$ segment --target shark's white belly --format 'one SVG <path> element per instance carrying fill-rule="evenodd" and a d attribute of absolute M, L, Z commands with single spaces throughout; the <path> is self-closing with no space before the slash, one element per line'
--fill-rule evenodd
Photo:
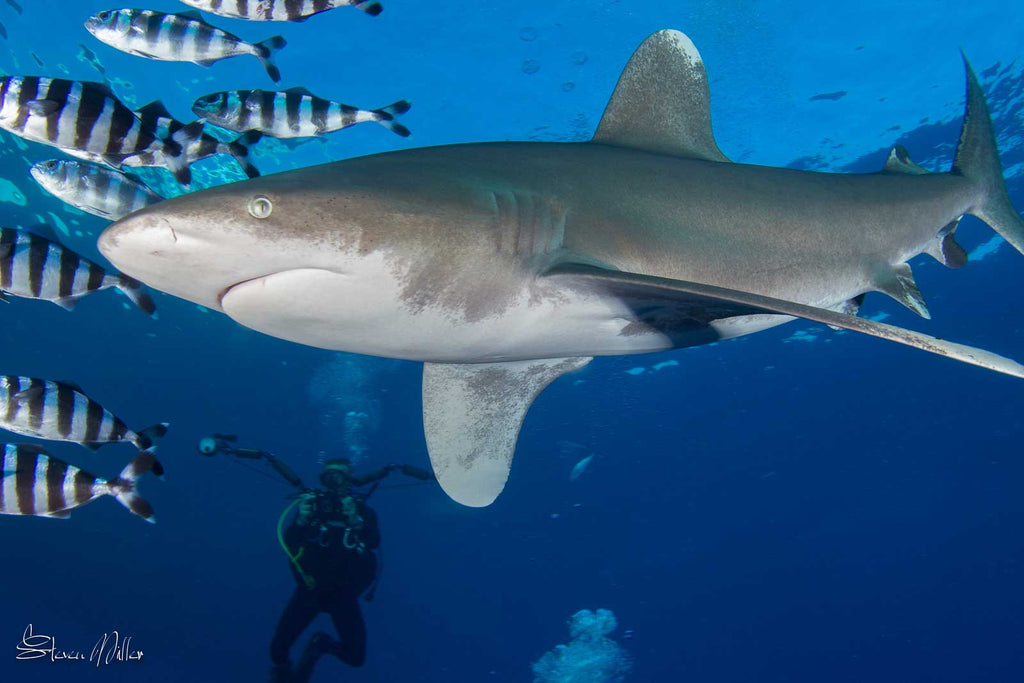
<path fill-rule="evenodd" d="M 783 316 L 748 316 L 715 322 L 712 326 L 670 336 L 638 321 L 636 313 L 620 299 L 586 292 L 558 290 L 541 282 L 524 281 L 521 291 L 497 313 L 469 320 L 457 310 L 440 304 L 411 306 L 403 295 L 402 284 L 382 265 L 376 268 L 361 268 L 359 274 L 342 274 L 326 269 L 306 268 L 283 271 L 237 284 L 225 291 L 220 303 L 225 313 L 243 325 L 272 336 L 321 348 L 418 361 L 464 363 L 645 353 L 698 344 L 761 330 L 789 320 Z"/>

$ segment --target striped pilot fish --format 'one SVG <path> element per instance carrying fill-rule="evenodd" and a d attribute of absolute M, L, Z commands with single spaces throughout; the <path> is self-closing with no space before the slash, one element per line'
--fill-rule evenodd
<path fill-rule="evenodd" d="M 195 130 L 195 124 L 185 124 L 173 118 L 163 103 L 158 100 L 146 105 L 135 112 L 144 123 L 153 128 L 159 136 L 166 139 L 173 138 L 182 145 L 181 153 L 190 164 L 217 154 L 225 154 L 233 157 L 249 178 L 259 177 L 260 173 L 250 159 L 249 146 L 259 140 L 262 134 L 254 131 L 242 135 L 230 142 L 224 142 L 199 129 Z"/>
<path fill-rule="evenodd" d="M 151 523 L 156 522 L 151 505 L 136 492 L 136 481 L 142 474 L 153 469 L 157 461 L 149 451 L 141 453 L 127 465 L 116 479 L 108 481 L 50 455 L 42 448 L 33 444 L 0 443 L 0 462 L 2 466 L 0 485 L 0 514 L 40 516 L 54 518 L 68 518 L 71 510 L 102 496 L 111 495 L 130 511 Z"/>
<path fill-rule="evenodd" d="M 411 106 L 408 101 L 401 100 L 381 109 L 365 110 L 317 97 L 301 86 L 279 92 L 256 90 L 240 90 L 217 92 L 200 97 L 192 104 L 192 111 L 214 125 L 238 132 L 254 130 L 278 138 L 290 138 L 316 136 L 364 122 L 376 122 L 404 138 L 411 133 L 406 127 L 395 121 L 395 117 L 407 112 Z"/>
<path fill-rule="evenodd" d="M 279 35 L 258 43 L 248 43 L 237 36 L 208 24 L 196 11 L 175 14 L 143 9 L 121 9 L 100 12 L 87 20 L 84 25 L 95 37 L 117 49 L 135 55 L 159 60 L 192 62 L 204 66 L 209 66 L 218 60 L 241 55 L 253 55 L 260 60 L 271 79 L 276 82 L 280 80 L 280 73 L 273 61 L 274 53 L 285 46 L 285 40 Z"/>
<path fill-rule="evenodd" d="M 160 423 L 137 432 L 129 429 L 125 423 L 87 395 L 74 383 L 13 376 L 0 376 L 0 428 L 19 434 L 49 440 L 75 442 L 93 450 L 105 444 L 125 442 L 133 444 L 141 451 L 154 451 L 154 442 L 166 434 L 168 423 Z M 154 473 L 162 474 L 162 468 L 158 463 L 154 465 Z"/>
<path fill-rule="evenodd" d="M 28 140 L 54 146 L 76 157 L 117 167 L 123 165 L 162 166 L 170 170 L 181 183 L 187 185 L 191 177 L 187 160 L 181 153 L 181 145 L 173 139 L 162 139 L 130 109 L 121 102 L 105 83 L 27 76 L 8 76 L 0 78 L 0 128 Z M 196 122 L 175 135 L 187 137 L 202 129 L 203 122 Z"/>
<path fill-rule="evenodd" d="M 111 220 L 117 220 L 132 212 L 164 199 L 139 180 L 122 172 L 89 162 L 65 160 L 46 160 L 34 164 L 31 169 L 31 175 L 42 188 L 59 199 L 85 212 Z"/>
<path fill-rule="evenodd" d="M 0 300 L 7 302 L 6 295 L 51 301 L 68 310 L 72 310 L 80 298 L 93 292 L 113 287 L 126 294 L 137 307 L 149 316 L 155 313 L 155 303 L 139 282 L 123 274 L 109 273 L 103 268 L 50 238 L 29 230 L 14 228 L 0 228 Z"/>
<path fill-rule="evenodd" d="M 259 21 L 282 21 L 301 22 L 316 14 L 344 6 L 353 6 L 372 16 L 378 16 L 383 9 L 380 3 L 375 0 L 182 0 L 183 3 L 204 11 L 226 17 Z"/>

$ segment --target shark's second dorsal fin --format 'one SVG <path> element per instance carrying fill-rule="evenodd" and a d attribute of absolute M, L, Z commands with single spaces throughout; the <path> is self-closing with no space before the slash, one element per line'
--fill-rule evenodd
<path fill-rule="evenodd" d="M 912 161 L 906 148 L 897 144 L 891 150 L 882 172 L 891 173 L 898 173 L 916 175 L 929 174 L 930 172 Z"/>
<path fill-rule="evenodd" d="M 637 48 L 621 75 L 592 141 L 604 144 L 634 148 L 656 153 L 723 162 L 729 161 L 718 148 L 712 132 L 708 80 L 701 56 L 689 38 L 679 31 L 663 30 L 651 35 Z"/>

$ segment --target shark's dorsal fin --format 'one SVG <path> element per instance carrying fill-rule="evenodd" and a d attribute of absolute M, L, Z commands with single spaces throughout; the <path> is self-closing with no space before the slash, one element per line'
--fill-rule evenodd
<path fill-rule="evenodd" d="M 486 507 L 500 494 L 506 483 L 522 421 L 537 395 L 557 377 L 586 365 L 592 358 L 565 358 L 477 364 L 447 364 L 425 363 L 423 378 L 423 415 L 426 441 L 433 469 L 442 488 L 455 501 L 471 507 Z"/>
<path fill-rule="evenodd" d="M 592 142 L 633 148 L 656 153 L 723 162 L 729 161 L 718 148 L 712 132 L 708 80 L 701 56 L 689 38 L 679 31 L 663 30 L 650 35 L 636 50 L 623 71 L 603 115 Z"/>
<path fill-rule="evenodd" d="M 883 169 L 883 172 L 890 173 L 898 173 L 916 175 L 929 174 L 930 172 L 912 161 L 906 148 L 897 144 L 891 150 Z"/>
<path fill-rule="evenodd" d="M 914 279 L 912 271 L 908 264 L 904 263 L 882 270 L 875 276 L 873 284 L 876 290 L 888 295 L 925 319 L 930 319 L 930 314 L 919 289 Z"/>
<path fill-rule="evenodd" d="M 613 293 L 623 290 L 626 295 L 669 298 L 696 308 L 705 305 L 713 305 L 721 309 L 731 306 L 735 309 L 734 315 L 748 315 L 752 313 L 770 313 L 793 316 L 885 339 L 1012 376 L 1024 378 L 1024 366 L 1012 360 L 984 350 L 951 342 L 914 331 L 813 306 L 737 290 L 699 283 L 603 269 L 580 264 L 562 264 L 548 271 L 543 278 L 568 278 L 566 285 L 590 287 Z"/>

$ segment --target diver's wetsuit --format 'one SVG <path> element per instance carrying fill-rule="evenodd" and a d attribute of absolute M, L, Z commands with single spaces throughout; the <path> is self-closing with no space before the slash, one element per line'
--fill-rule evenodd
<path fill-rule="evenodd" d="M 318 496 L 318 504 L 308 521 L 297 516 L 285 533 L 285 542 L 293 556 L 301 553 L 298 559 L 303 571 L 315 580 L 315 587 L 308 589 L 295 566 L 290 565 L 298 584 L 278 623 L 270 648 L 270 658 L 275 665 L 285 665 L 289 660 L 289 651 L 296 640 L 320 612 L 329 613 L 340 639 L 325 646 L 325 652 L 354 667 L 363 666 L 366 649 L 366 630 L 358 600 L 359 596 L 373 583 L 377 569 L 376 549 L 381 541 L 376 512 L 358 498 L 354 498 L 357 514 L 363 519 L 360 529 L 349 526 L 340 505 L 341 497 L 333 497 L 333 502 Z"/>

